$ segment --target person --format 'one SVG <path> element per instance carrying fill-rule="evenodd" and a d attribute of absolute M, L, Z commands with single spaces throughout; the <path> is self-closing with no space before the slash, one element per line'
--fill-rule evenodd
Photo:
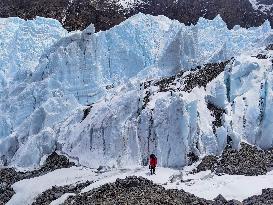
<path fill-rule="evenodd" d="M 157 165 L 157 159 L 155 155 L 153 154 L 151 154 L 150 157 L 150 163 L 149 167 L 151 172 L 151 175 L 155 174 L 155 169 Z"/>

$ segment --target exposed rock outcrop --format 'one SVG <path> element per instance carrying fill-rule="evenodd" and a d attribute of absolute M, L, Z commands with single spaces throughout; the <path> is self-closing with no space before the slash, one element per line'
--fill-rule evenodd
<path fill-rule="evenodd" d="M 191 194 L 187 193 L 183 191 L 173 190 L 167 190 L 161 186 L 153 184 L 153 182 L 143 178 L 129 177 L 125 179 L 117 179 L 115 183 L 106 184 L 98 188 L 88 192 L 78 195 L 69 198 L 64 204 L 68 205 L 69 204 L 213 204 L 213 202 L 198 198 Z"/>
<path fill-rule="evenodd" d="M 7 203 L 15 193 L 15 192 L 10 185 L 4 183 L 0 183 L 0 205 L 3 205 Z"/>
<path fill-rule="evenodd" d="M 121 3 L 117 0 L 110 1 L 106 0 L 72 0 L 39 0 L 35 1 L 23 0 L 4 0 L 0 2 L 0 17 L 18 16 L 22 18 L 29 19 L 39 16 L 49 17 L 57 19 L 69 30 L 84 29 L 91 23 L 95 24 L 96 29 L 101 30 L 106 30 L 123 21 L 127 18 L 139 12 L 155 15 L 164 15 L 172 19 L 175 19 L 188 25 L 197 22 L 200 17 L 204 17 L 212 20 L 216 15 L 220 14 L 227 23 L 230 28 L 238 24 L 244 27 L 257 26 L 262 24 L 265 19 L 270 19 L 273 23 L 273 18 L 270 12 L 263 12 L 258 9 L 256 11 L 248 0 L 212 0 L 208 1 L 204 0 L 197 0 L 193 1 L 183 0 L 159 0 L 139 1 L 140 3 L 134 4 L 128 8 L 124 8 Z"/>
<path fill-rule="evenodd" d="M 0 169 L 0 176 L 1 182 L 8 184 L 14 184 L 14 183 L 23 179 L 27 179 L 35 177 L 40 176 L 53 171 L 57 169 L 64 168 L 68 168 L 76 165 L 75 164 L 74 162 L 70 162 L 69 159 L 62 155 L 60 155 L 55 152 L 54 152 L 50 155 L 49 155 L 45 162 L 41 167 L 41 168 L 36 170 L 25 172 L 18 172 L 13 168 L 6 168 Z"/>
<path fill-rule="evenodd" d="M 259 205 L 272 205 L 273 203 L 273 189 L 263 189 L 262 194 L 260 195 L 256 195 L 248 198 L 243 201 L 243 204 L 246 205 L 254 205 L 252 204 Z"/>
<path fill-rule="evenodd" d="M 47 205 L 49 204 L 60 197 L 64 194 L 69 193 L 77 194 L 84 188 L 91 184 L 92 182 L 87 181 L 83 183 L 74 184 L 61 187 L 59 187 L 55 186 L 39 195 L 36 199 L 35 202 L 32 203 L 32 205 Z"/>
<path fill-rule="evenodd" d="M 64 204 L 67 205 L 74 204 L 72 205 L 81 204 L 103 204 L 107 205 L 114 204 L 151 204 L 188 205 L 196 204 L 209 205 L 240 205 L 241 203 L 235 200 L 229 201 L 225 199 L 220 194 L 214 201 L 210 200 L 206 200 L 195 196 L 182 190 L 175 190 L 173 189 L 167 190 L 163 187 L 155 184 L 147 179 L 140 177 L 136 177 L 128 177 L 125 179 L 117 179 L 115 183 L 106 184 L 96 189 L 92 190 L 88 192 L 69 197 Z"/>
<path fill-rule="evenodd" d="M 217 157 L 218 156 L 208 156 L 204 157 L 201 163 L 197 167 L 195 171 L 199 172 L 201 171 L 210 170 L 218 174 L 241 175 L 251 176 L 262 175 L 267 174 L 268 170 L 272 168 L 273 163 L 273 159 L 272 150 L 265 150 L 267 151 L 259 150 L 257 147 L 249 145 L 245 143 L 241 143 L 241 148 L 238 150 L 233 149 L 229 146 L 226 147 L 221 156 Z"/>

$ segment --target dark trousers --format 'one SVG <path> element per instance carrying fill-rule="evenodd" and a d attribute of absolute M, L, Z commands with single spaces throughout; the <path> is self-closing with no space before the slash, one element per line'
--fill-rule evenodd
<path fill-rule="evenodd" d="M 150 166 L 151 175 L 155 174 L 155 167 Z"/>

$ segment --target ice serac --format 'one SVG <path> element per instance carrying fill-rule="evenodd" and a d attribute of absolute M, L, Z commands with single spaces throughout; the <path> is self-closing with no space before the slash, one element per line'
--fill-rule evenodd
<path fill-rule="evenodd" d="M 81 33 L 75 34 L 62 40 L 43 55 L 37 68 L 33 74 L 32 81 L 40 81 L 46 78 L 53 78 L 62 83 L 65 93 L 72 93 L 83 104 L 93 103 L 104 95 L 106 87 L 120 84 L 127 80 L 136 76 L 146 78 L 149 76 L 157 77 L 162 76 L 171 75 L 181 69 L 189 69 L 208 62 L 219 62 L 230 58 L 256 43 L 259 43 L 261 33 L 268 36 L 269 30 L 264 31 L 264 27 L 270 27 L 266 22 L 262 27 L 249 31 L 239 28 L 233 31 L 229 31 L 225 24 L 219 16 L 212 21 L 201 19 L 197 26 L 187 27 L 177 21 L 173 21 L 163 16 L 157 17 L 141 14 L 132 17 L 128 20 L 106 32 L 101 32 L 93 34 L 86 31 L 91 27 Z M 158 76 L 154 75 L 152 71 L 156 68 L 158 72 Z"/>
<path fill-rule="evenodd" d="M 89 108 L 89 115 L 84 119 L 71 119 L 61 127 L 60 132 L 59 142 L 62 146 L 62 151 L 71 156 L 77 156 L 80 163 L 92 167 L 96 167 L 102 164 L 118 167 L 147 163 L 147 157 L 149 153 L 154 153 L 158 155 L 159 164 L 162 166 L 172 167 L 185 166 L 188 162 L 188 155 L 191 151 L 197 155 L 206 154 L 219 154 L 226 143 L 222 140 L 223 134 L 226 128 L 221 133 L 221 137 L 215 134 L 212 127 L 212 123 L 214 119 L 207 106 L 206 98 L 208 94 L 213 95 L 210 91 L 206 92 L 203 87 L 200 88 L 189 78 L 191 74 L 186 72 L 185 74 L 179 74 L 168 79 L 164 78 L 161 80 L 153 80 L 140 84 L 135 90 L 128 90 L 126 85 L 116 88 L 118 95 L 110 96 L 99 103 L 95 103 Z M 212 77 L 215 81 L 223 79 L 224 68 L 232 63 L 228 61 L 224 63 L 208 65 L 194 71 L 197 76 L 209 68 L 211 73 L 214 69 L 218 69 L 222 75 Z M 208 87 L 212 87 L 214 80 L 211 86 L 208 81 Z"/>
<path fill-rule="evenodd" d="M 142 165 L 147 163 L 147 156 L 151 153 L 157 154 L 161 166 L 174 167 L 186 165 L 190 160 L 188 155 L 220 154 L 227 143 L 237 147 L 242 139 L 265 148 L 272 146 L 272 139 L 270 135 L 271 89 L 271 50 L 264 50 L 273 35 L 268 21 L 260 27 L 248 29 L 237 27 L 229 31 L 219 15 L 213 20 L 200 19 L 196 26 L 188 26 L 162 16 L 145 15 L 140 13 L 108 31 L 95 33 L 95 29 L 92 24 L 82 32 L 66 33 L 56 21 L 39 18 L 29 22 L 32 26 L 27 26 L 29 35 L 39 42 L 45 40 L 44 44 L 27 43 L 26 47 L 36 51 L 30 67 L 28 60 L 24 61 L 25 76 L 17 66 L 3 67 L 4 74 L 11 73 L 19 78 L 6 78 L 10 82 L 4 84 L 0 104 L 1 111 L 0 118 L 0 151 L 1 163 L 23 167 L 31 167 L 39 165 L 41 158 L 56 149 L 78 160 L 81 164 L 93 167 L 104 165 L 124 167 L 128 165 Z M 43 29 L 47 28 L 48 35 L 42 36 L 43 30 L 35 29 L 41 20 Z M 19 26 L 24 26 L 27 22 L 17 19 Z M 0 61 L 1 65 L 7 65 L 6 58 Z M 25 58 L 17 58 L 19 62 Z M 5 28 L 0 32 L 6 33 Z M 11 52 L 9 47 L 6 52 Z M 23 52 L 19 50 L 18 55 Z"/>
<path fill-rule="evenodd" d="M 54 20 L 38 17 L 36 19 L 27 21 L 17 18 L 0 19 L 0 42 L 1 46 L 0 55 L 0 132 L 0 138 L 6 137 L 14 131 L 23 121 L 27 117 L 34 111 L 35 107 L 39 107 L 39 100 L 45 92 L 43 90 L 43 85 L 39 84 L 36 88 L 29 86 L 27 80 L 36 67 L 39 63 L 39 59 L 43 52 L 63 37 L 64 37 L 69 33 L 64 29 L 62 28 L 60 23 Z"/>
<path fill-rule="evenodd" d="M 2 91 L 4 85 L 10 81 L 23 81 L 24 79 L 30 71 L 33 71 L 38 64 L 40 56 L 43 52 L 57 41 L 66 35 L 67 35 L 67 31 L 61 27 L 60 23 L 54 20 L 38 17 L 34 20 L 29 20 L 27 21 L 17 18 L 0 19 L 0 40 L 1 38 L 0 69 L 2 78 L 0 79 L 7 81 L 1 83 L 0 91 Z"/>

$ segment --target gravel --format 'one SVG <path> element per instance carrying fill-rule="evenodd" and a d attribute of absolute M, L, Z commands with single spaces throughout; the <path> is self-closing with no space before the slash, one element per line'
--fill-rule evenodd
<path fill-rule="evenodd" d="M 182 190 L 177 190 L 173 189 L 167 190 L 163 187 L 155 184 L 151 181 L 147 179 L 140 177 L 131 176 L 124 179 L 117 179 L 115 183 L 106 184 L 98 188 L 85 193 L 79 194 L 75 196 L 71 196 L 66 200 L 64 204 L 67 205 L 98 204 L 111 205 L 119 204 L 120 205 L 124 204 L 147 205 L 160 205 L 164 204 L 173 205 L 212 205 L 221 204 L 225 205 L 238 204 L 242 203 L 235 201 L 226 201 L 223 197 L 219 196 L 214 201 L 210 200 L 206 200 L 195 196 Z"/>
<path fill-rule="evenodd" d="M 273 203 L 273 189 L 264 189 L 263 191 L 262 189 L 262 193 L 261 195 L 257 195 L 250 197 L 243 201 L 243 204 L 246 205 L 272 205 Z"/>
<path fill-rule="evenodd" d="M 240 150 L 233 149 L 229 146 L 226 147 L 221 156 L 208 156 L 204 157 L 201 163 L 199 164 L 194 172 L 197 172 L 209 170 L 219 175 L 223 174 L 236 175 L 254 176 L 261 175 L 265 175 L 268 171 L 272 169 L 273 165 L 273 150 L 265 150 L 267 151 L 259 150 L 257 147 L 249 145 L 245 143 L 241 143 L 241 147 Z"/>
<path fill-rule="evenodd" d="M 3 205 L 7 203 L 15 193 L 15 191 L 11 188 L 12 187 L 8 185 L 1 182 L 0 187 L 0 205 Z"/>
<path fill-rule="evenodd" d="M 31 204 L 33 205 L 47 205 L 51 203 L 53 201 L 59 198 L 64 194 L 69 193 L 78 193 L 84 188 L 90 185 L 93 182 L 85 181 L 87 182 L 75 184 L 63 186 L 54 186 L 50 189 L 47 190 L 41 194 L 36 198 L 34 203 Z"/>

